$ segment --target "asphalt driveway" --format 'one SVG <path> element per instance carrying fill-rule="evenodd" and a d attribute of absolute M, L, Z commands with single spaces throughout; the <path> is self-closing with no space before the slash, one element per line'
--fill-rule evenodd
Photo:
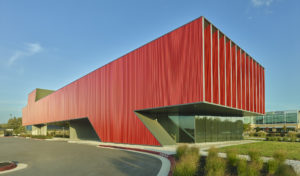
<path fill-rule="evenodd" d="M 159 159 L 146 155 L 123 151 L 99 148 L 94 146 L 75 144 L 71 144 L 64 141 L 49 141 L 10 137 L 6 138 L 0 138 L 0 161 L 10 160 L 28 164 L 28 168 L 19 171 L 3 174 L 12 176 L 16 175 L 29 176 L 41 175 L 46 176 L 66 176 L 70 175 L 75 176 L 123 176 L 152 176 L 157 175 L 161 166 L 161 162 Z"/>

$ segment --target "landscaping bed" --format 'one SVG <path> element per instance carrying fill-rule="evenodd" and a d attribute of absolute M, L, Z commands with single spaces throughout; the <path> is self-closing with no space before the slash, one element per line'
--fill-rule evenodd
<path fill-rule="evenodd" d="M 18 166 L 13 162 L 0 162 L 0 172 L 3 171 L 10 170 L 15 168 Z"/>
<path fill-rule="evenodd" d="M 249 150 L 247 154 L 250 156 L 250 160 L 242 159 L 237 156 L 237 152 L 235 150 L 231 149 L 226 150 L 227 158 L 222 158 L 218 156 L 218 149 L 214 148 L 211 148 L 208 153 L 208 156 L 199 156 L 199 149 L 194 147 L 190 148 L 186 146 L 179 146 L 176 151 L 176 156 L 175 154 L 176 162 L 175 166 L 173 169 L 173 175 L 176 176 L 296 176 L 295 172 L 291 166 L 285 164 L 286 157 L 286 153 L 283 151 L 276 151 L 273 155 L 273 159 L 269 160 L 267 163 L 263 163 L 260 152 L 256 150 Z"/>
<path fill-rule="evenodd" d="M 281 150 L 285 152 L 286 154 L 286 158 L 289 159 L 296 160 L 300 160 L 300 143 L 298 142 L 286 142 L 268 141 L 264 141 L 260 142 L 247 144 L 244 144 L 232 146 L 230 146 L 222 148 L 219 149 L 220 152 L 226 152 L 226 150 L 231 149 L 232 149 L 236 150 L 238 154 L 247 154 L 249 150 L 253 149 L 253 148 L 261 150 L 260 151 L 262 156 L 271 157 L 272 157 L 275 152 Z"/>

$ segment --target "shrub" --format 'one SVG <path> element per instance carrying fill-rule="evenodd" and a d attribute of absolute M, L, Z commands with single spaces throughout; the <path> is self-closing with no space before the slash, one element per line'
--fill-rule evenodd
<path fill-rule="evenodd" d="M 289 131 L 287 135 L 289 138 L 296 138 L 297 137 L 297 133 L 293 131 Z"/>
<path fill-rule="evenodd" d="M 205 170 L 206 176 L 224 176 L 226 168 L 226 161 L 225 163 L 224 159 L 218 157 L 218 152 L 216 148 L 210 148 L 209 151 L 206 161 Z"/>
<path fill-rule="evenodd" d="M 196 159 L 195 161 L 196 157 L 190 154 L 191 155 L 185 155 L 181 157 L 181 159 L 177 162 L 175 167 L 173 173 L 174 176 L 194 176 L 197 171 L 198 163 L 199 156 L 197 160 Z"/>
<path fill-rule="evenodd" d="M 247 176 L 247 166 L 248 168 L 247 164 L 247 160 L 245 159 L 239 159 L 237 165 L 237 170 L 238 176 Z"/>
<path fill-rule="evenodd" d="M 254 137 L 255 136 L 255 132 L 250 132 L 249 135 L 250 137 Z"/>
<path fill-rule="evenodd" d="M 289 142 L 289 138 L 288 137 L 284 137 L 283 140 L 283 141 L 288 142 Z"/>
<path fill-rule="evenodd" d="M 181 145 L 177 147 L 176 152 L 176 158 L 179 159 L 187 152 L 188 148 L 188 146 L 186 145 Z"/>
<path fill-rule="evenodd" d="M 257 136 L 260 137 L 266 137 L 266 135 L 267 133 L 263 131 L 259 131 L 258 133 L 257 131 Z"/>

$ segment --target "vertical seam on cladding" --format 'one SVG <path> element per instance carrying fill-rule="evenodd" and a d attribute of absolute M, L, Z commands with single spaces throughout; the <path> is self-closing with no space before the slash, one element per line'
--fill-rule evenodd
<path fill-rule="evenodd" d="M 219 30 L 217 30 L 217 38 L 218 52 L 218 95 L 219 93 L 218 100 L 218 104 L 221 104 L 220 99 L 221 96 L 220 95 L 221 90 L 219 89 L 221 89 L 220 80 L 220 51 L 219 42 L 220 44 L 219 39 Z"/>
<path fill-rule="evenodd" d="M 258 93 L 259 97 L 258 95 L 259 100 L 258 103 L 259 101 L 258 105 L 259 104 L 258 108 L 258 112 L 261 113 L 261 100 L 260 102 L 261 97 L 261 93 L 260 90 L 261 92 L 260 85 L 260 77 L 261 71 L 260 70 L 260 66 L 258 66 L 259 70 L 258 68 L 259 72 L 258 77 L 258 88 L 259 92 L 258 90 L 259 94 Z"/>
<path fill-rule="evenodd" d="M 202 74 L 203 78 L 203 101 L 205 101 L 205 85 L 206 87 L 205 82 L 205 45 L 204 30 L 204 16 L 202 19 L 202 42 L 203 58 L 202 57 L 203 65 L 203 76 Z"/>
<path fill-rule="evenodd" d="M 227 80 L 226 76 L 227 78 L 226 67 L 226 38 L 224 34 L 223 38 L 224 36 L 224 43 L 223 41 L 224 45 L 224 48 L 223 46 L 224 50 L 224 66 L 225 70 L 224 68 L 225 72 L 224 70 L 225 78 L 225 86 L 224 84 L 225 88 L 225 104 L 227 107 Z"/>
<path fill-rule="evenodd" d="M 242 73 L 242 69 L 241 65 L 242 67 L 241 61 L 242 63 L 242 57 L 241 53 L 242 55 L 241 49 L 241 47 L 239 51 L 240 51 L 239 57 L 240 55 L 239 60 L 239 67 L 240 81 L 240 100 L 239 100 L 241 104 L 240 107 L 240 109 L 243 109 L 243 103 L 242 98 L 243 100 L 242 96 L 243 98 L 242 91 L 242 86 L 243 88 L 242 79 L 243 75 Z"/>
<path fill-rule="evenodd" d="M 210 51 L 211 49 L 210 53 L 211 52 L 210 56 L 210 60 L 211 64 L 210 62 L 211 72 L 211 101 L 209 102 L 215 102 L 213 101 L 214 99 L 213 90 L 214 85 L 213 82 L 214 84 L 213 69 L 213 59 L 212 55 L 213 57 L 213 52 L 212 47 L 213 49 L 212 34 L 212 27 L 213 27 L 211 23 L 210 25 Z"/>
<path fill-rule="evenodd" d="M 231 83 L 230 87 L 231 91 L 230 89 L 231 93 L 231 97 L 229 98 L 231 98 L 231 102 L 229 103 L 231 103 L 230 107 L 232 107 L 232 81 L 233 83 L 232 78 L 232 70 L 233 72 L 232 67 L 232 59 L 231 61 L 232 57 L 232 48 L 231 50 L 232 46 L 231 47 L 232 42 L 231 39 L 229 42 L 230 42 L 230 50 L 229 48 L 230 54 L 230 65 L 231 69 L 230 67 L 231 71 L 231 78 L 230 85 Z"/>
<path fill-rule="evenodd" d="M 251 87 L 250 89 L 251 85 L 250 82 L 251 84 L 251 77 L 250 70 L 251 66 L 249 65 L 251 65 L 251 61 L 249 55 L 247 61 L 248 59 L 248 76 L 249 74 L 248 79 L 248 110 L 251 111 Z"/>
<path fill-rule="evenodd" d="M 235 45 L 235 74 L 236 72 L 235 77 L 235 83 L 236 81 L 235 86 L 236 84 L 235 89 L 236 93 L 234 94 L 236 95 L 235 98 L 235 103 L 236 107 L 234 108 L 238 108 L 238 90 L 237 92 L 238 88 L 237 90 L 238 85 L 237 82 L 238 84 L 237 74 L 238 76 L 237 69 L 237 45 Z"/>

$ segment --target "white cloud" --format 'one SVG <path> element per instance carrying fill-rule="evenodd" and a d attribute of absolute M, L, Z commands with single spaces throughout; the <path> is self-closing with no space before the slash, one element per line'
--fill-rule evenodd
<path fill-rule="evenodd" d="M 274 3 L 274 0 L 251 0 L 252 4 L 256 7 L 265 6 L 270 6 L 273 1 Z"/>
<path fill-rule="evenodd" d="M 31 56 L 36 54 L 42 51 L 43 50 L 42 46 L 38 43 L 26 43 L 25 45 L 25 49 L 21 50 L 19 50 L 15 51 L 13 55 L 9 58 L 7 65 L 10 66 L 15 63 L 18 59 L 25 57 Z"/>

